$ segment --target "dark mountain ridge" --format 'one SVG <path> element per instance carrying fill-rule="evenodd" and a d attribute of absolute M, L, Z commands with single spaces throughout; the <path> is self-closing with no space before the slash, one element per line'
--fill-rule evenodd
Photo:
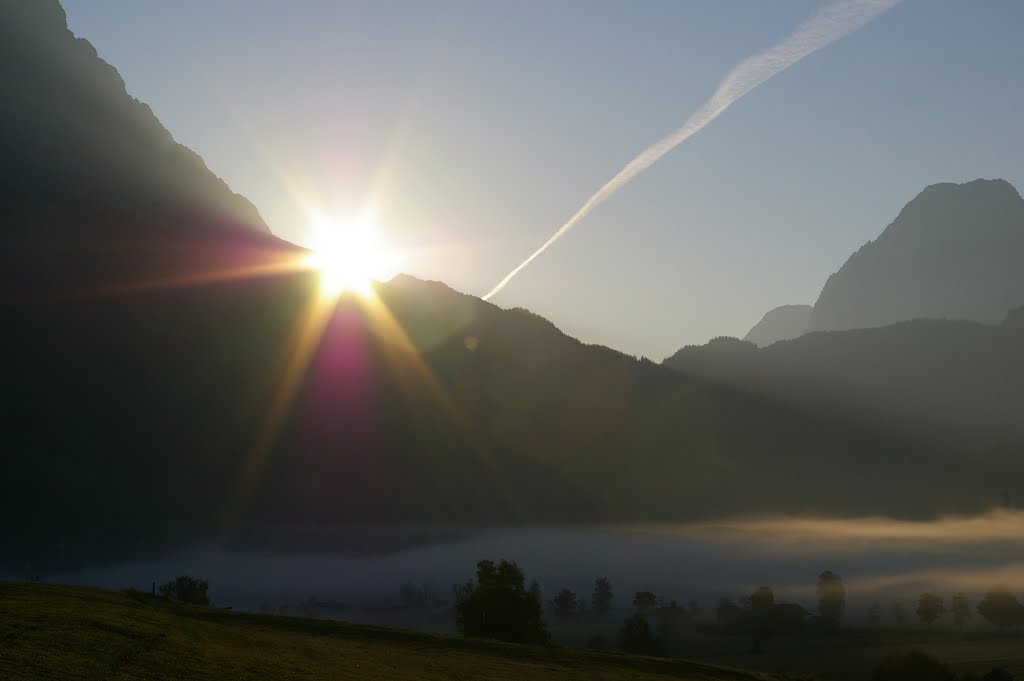
<path fill-rule="evenodd" d="M 170 265 L 169 260 L 201 260 L 208 248 L 226 248 L 238 232 L 242 242 L 268 248 L 286 247 L 272 237 L 255 207 L 210 171 L 198 155 L 176 142 L 148 107 L 129 95 L 118 72 L 97 56 L 94 47 L 68 30 L 64 11 L 56 0 L 0 0 L 0 87 L 5 102 L 0 109 L 0 178 L 3 188 L 4 247 L 0 253 L 1 280 L 7 297 L 28 293 L 38 295 L 57 286 L 76 287 L 114 269 L 129 268 L 152 279 Z M 128 254 L 162 261 L 160 268 L 128 262 Z"/>

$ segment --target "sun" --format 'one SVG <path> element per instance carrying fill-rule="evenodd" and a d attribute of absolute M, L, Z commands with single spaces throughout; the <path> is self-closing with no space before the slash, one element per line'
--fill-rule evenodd
<path fill-rule="evenodd" d="M 327 297 L 335 297 L 346 292 L 353 292 L 365 297 L 373 294 L 373 281 L 386 281 L 397 273 L 397 254 L 381 243 L 378 226 L 370 214 L 363 214 L 357 219 L 345 221 L 329 219 L 318 216 L 312 221 L 314 236 L 310 255 L 303 260 L 305 265 L 318 271 L 320 275 L 321 294 Z"/>

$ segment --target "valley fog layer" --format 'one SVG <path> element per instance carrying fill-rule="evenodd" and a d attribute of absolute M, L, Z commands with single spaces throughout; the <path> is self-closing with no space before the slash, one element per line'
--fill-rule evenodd
<path fill-rule="evenodd" d="M 717 598 L 746 596 L 761 584 L 773 586 L 778 600 L 797 602 L 814 611 L 816 578 L 825 569 L 841 574 L 848 592 L 850 622 L 862 621 L 869 602 L 913 602 L 923 590 L 947 595 L 959 590 L 976 595 L 1001 582 L 1016 591 L 1024 587 L 1024 544 L 1019 535 L 1024 512 L 1004 510 L 976 516 L 959 516 L 924 522 L 898 521 L 882 518 L 833 519 L 806 517 L 772 517 L 683 524 L 509 528 L 370 528 L 288 532 L 285 528 L 250 534 L 238 542 L 199 545 L 160 559 L 32 574 L 30 565 L 1 576 L 118 588 L 131 587 L 147 589 L 182 573 L 207 577 L 215 604 L 238 609 L 301 613 L 301 603 L 313 596 L 319 601 L 345 604 L 352 608 L 326 616 L 342 619 L 402 623 L 402 613 L 387 610 L 399 604 L 399 586 L 410 582 L 423 589 L 441 614 L 454 586 L 471 578 L 478 559 L 516 560 L 530 579 L 538 579 L 547 599 L 566 586 L 588 600 L 595 577 L 610 577 L 616 596 L 613 609 L 627 611 L 635 591 L 651 590 L 667 601 L 698 601 L 707 617 L 712 617 Z M 452 628 L 455 621 L 438 614 L 432 628 Z"/>

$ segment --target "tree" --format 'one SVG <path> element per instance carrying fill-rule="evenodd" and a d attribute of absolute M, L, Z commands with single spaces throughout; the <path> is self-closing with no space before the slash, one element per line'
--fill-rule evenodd
<path fill-rule="evenodd" d="M 644 616 L 639 614 L 635 614 L 624 620 L 623 627 L 620 633 L 621 647 L 623 651 L 636 654 L 657 655 L 664 655 L 665 648 L 663 640 L 654 636 L 650 626 Z"/>
<path fill-rule="evenodd" d="M 535 579 L 531 581 L 528 592 L 529 591 L 530 596 L 535 599 L 538 603 L 544 603 L 542 595 L 541 587 L 538 581 Z"/>
<path fill-rule="evenodd" d="M 817 588 L 818 610 L 821 617 L 829 627 L 838 628 L 839 622 L 845 611 L 846 597 L 845 587 L 840 576 L 830 571 L 826 571 L 819 575 Z"/>
<path fill-rule="evenodd" d="M 1024 608 L 1006 586 L 999 585 L 989 590 L 977 607 L 977 612 L 988 621 L 997 627 L 1004 628 L 1024 624 Z"/>
<path fill-rule="evenodd" d="M 750 608 L 748 625 L 752 639 L 752 650 L 756 653 L 761 652 L 761 642 L 772 637 L 772 618 L 775 602 L 773 590 L 767 586 L 761 586 L 752 593 L 749 598 Z"/>
<path fill-rule="evenodd" d="M 753 592 L 750 597 L 751 610 L 756 613 L 769 610 L 775 605 L 774 593 L 770 586 L 761 586 Z"/>
<path fill-rule="evenodd" d="M 939 596 L 927 592 L 920 595 L 917 611 L 918 616 L 929 627 L 946 612 L 946 610 L 943 599 Z"/>
<path fill-rule="evenodd" d="M 180 602 L 201 605 L 209 605 L 208 589 L 209 585 L 207 580 L 183 575 L 160 586 L 159 591 L 163 597 Z"/>
<path fill-rule="evenodd" d="M 502 560 L 499 564 L 483 559 L 477 565 L 477 578 L 456 589 L 456 611 L 459 630 L 466 636 L 479 636 L 520 643 L 546 643 L 548 634 L 542 618 L 542 605 L 535 593 L 526 589 L 524 574 L 515 563 Z"/>
<path fill-rule="evenodd" d="M 870 625 L 877 627 L 881 620 L 881 607 L 876 601 L 867 609 L 867 618 Z"/>
<path fill-rule="evenodd" d="M 895 622 L 898 626 L 902 626 L 906 621 L 906 611 L 904 605 L 898 602 L 894 602 L 891 607 L 891 613 Z"/>
<path fill-rule="evenodd" d="M 578 613 L 578 608 L 577 597 L 574 591 L 564 587 L 553 600 L 552 603 L 554 613 L 557 617 L 564 618 L 570 617 Z"/>
<path fill-rule="evenodd" d="M 951 610 L 955 626 L 962 632 L 966 624 L 971 618 L 971 612 L 967 596 L 962 592 L 953 595 L 951 601 Z"/>
<path fill-rule="evenodd" d="M 633 600 L 633 604 L 638 613 L 648 613 L 654 610 L 657 606 L 657 596 L 653 592 L 645 591 L 636 592 Z"/>
<path fill-rule="evenodd" d="M 610 610 L 610 606 L 613 596 L 612 586 L 610 580 L 606 577 L 602 577 L 595 580 L 595 584 L 591 600 L 594 612 L 598 615 L 607 615 Z"/>

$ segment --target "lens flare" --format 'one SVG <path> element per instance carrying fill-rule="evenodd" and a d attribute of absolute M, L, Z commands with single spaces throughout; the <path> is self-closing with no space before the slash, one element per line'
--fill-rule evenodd
<path fill-rule="evenodd" d="M 398 255 L 381 243 L 377 225 L 371 214 L 365 213 L 357 219 L 346 222 L 318 216 L 313 219 L 314 238 L 310 255 L 305 258 L 304 265 L 320 272 L 321 294 L 327 297 L 335 297 L 346 292 L 353 292 L 365 297 L 373 293 L 373 281 L 386 281 L 397 274 Z"/>

